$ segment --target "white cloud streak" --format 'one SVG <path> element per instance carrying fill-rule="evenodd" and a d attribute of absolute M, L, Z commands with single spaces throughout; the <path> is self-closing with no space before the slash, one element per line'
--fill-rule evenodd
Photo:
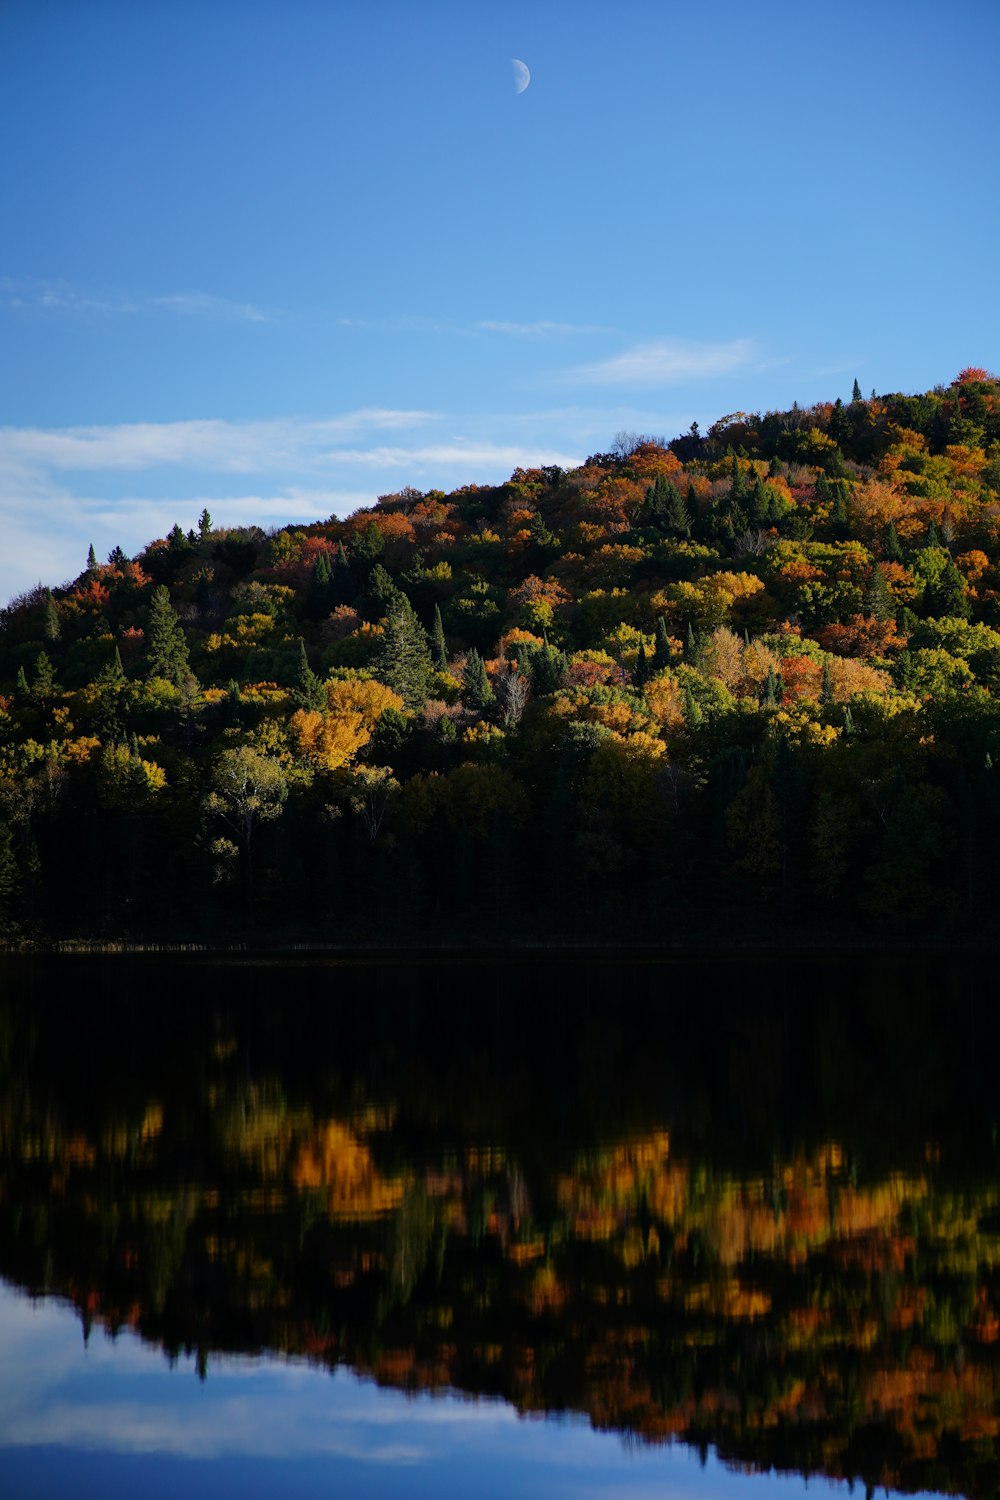
<path fill-rule="evenodd" d="M 216 321 L 268 324 L 279 321 L 280 315 L 274 310 L 199 290 L 190 290 L 161 295 L 139 296 L 113 289 L 82 291 L 62 281 L 41 281 L 0 276 L 0 305 L 13 309 L 33 309 L 77 315 L 99 314 L 126 315 L 165 313 Z"/>
<path fill-rule="evenodd" d="M 0 512 L 5 544 L 0 560 L 0 602 L 40 581 L 55 585 L 78 574 L 91 542 L 102 557 L 119 545 L 132 555 L 178 522 L 187 529 L 205 507 L 222 525 L 256 524 L 266 528 L 343 516 L 406 484 L 451 489 L 463 484 L 501 482 L 517 467 L 573 466 L 585 453 L 546 442 L 544 427 L 496 416 L 473 420 L 475 427 L 518 433 L 518 440 L 502 442 L 473 431 L 431 438 L 432 430 L 456 425 L 454 418 L 429 411 L 368 408 L 328 417 L 235 422 L 213 419 L 61 428 L 0 428 Z"/>
<path fill-rule="evenodd" d="M 751 363 L 753 352 L 751 341 L 743 339 L 722 343 L 699 343 L 670 339 L 661 339 L 637 345 L 615 356 L 576 367 L 555 378 L 579 384 L 652 386 L 667 385 L 729 373 Z"/>
<path fill-rule="evenodd" d="M 535 338 L 544 338 L 562 336 L 589 335 L 608 332 L 607 328 L 600 325 L 579 325 L 545 320 L 532 322 L 523 322 L 496 320 L 481 320 L 474 325 L 478 330 L 520 337 Z"/>

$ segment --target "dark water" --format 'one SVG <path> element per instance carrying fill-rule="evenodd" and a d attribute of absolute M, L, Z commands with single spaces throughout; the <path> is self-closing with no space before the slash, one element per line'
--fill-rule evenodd
<path fill-rule="evenodd" d="M 802 1493 L 806 1480 L 979 1496 L 1000 1488 L 1000 1022 L 990 964 L 926 959 L 625 961 L 621 958 L 378 962 L 84 958 L 0 960 L 0 1488 L 3 1494 L 529 1495 Z"/>

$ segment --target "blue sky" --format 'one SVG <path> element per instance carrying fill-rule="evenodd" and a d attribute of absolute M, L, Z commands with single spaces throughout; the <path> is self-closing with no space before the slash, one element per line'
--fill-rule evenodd
<path fill-rule="evenodd" d="M 1000 306 L 994 288 L 1000 225 L 997 158 L 1000 9 L 992 0 L 876 0 L 839 4 L 560 0 L 289 0 L 282 5 L 244 0 L 6 0 L 0 7 L 0 595 L 79 572 L 89 543 L 133 551 L 177 521 L 189 527 L 206 503 L 218 522 L 273 525 L 343 514 L 387 491 L 500 480 L 518 464 L 579 461 L 625 428 L 670 435 L 723 414 L 848 395 L 856 375 L 864 390 L 919 389 L 951 379 L 964 364 L 1000 364 Z M 515 94 L 511 58 L 531 68 L 531 86 Z"/>
<path fill-rule="evenodd" d="M 505 1403 L 445 1395 L 412 1397 L 339 1372 L 274 1359 L 210 1358 L 206 1382 L 198 1381 L 192 1356 L 169 1368 L 164 1356 L 126 1331 L 114 1343 L 96 1326 L 85 1350 L 77 1313 L 53 1301 L 31 1302 L 0 1282 L 0 1464 L 5 1494 L 31 1495 L 36 1500 L 93 1493 L 105 1499 L 196 1500 L 234 1493 L 252 1500 L 310 1500 L 342 1494 L 374 1500 L 447 1500 L 474 1495 L 484 1500 L 673 1500 L 800 1500 L 817 1493 L 846 1500 L 848 1485 L 790 1475 L 732 1473 L 710 1453 L 704 1466 L 691 1448 L 626 1444 L 614 1433 L 593 1431 L 583 1419 L 524 1420 Z"/>

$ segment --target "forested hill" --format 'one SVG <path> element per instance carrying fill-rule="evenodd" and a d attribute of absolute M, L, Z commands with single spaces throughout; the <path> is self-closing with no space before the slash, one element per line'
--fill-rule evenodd
<path fill-rule="evenodd" d="M 696 936 L 858 938 L 997 936 L 1000 763 L 1000 380 L 970 368 L 949 385 L 920 395 L 881 395 L 763 415 L 738 413 L 668 442 L 624 434 L 576 470 L 518 470 L 502 486 L 391 494 L 347 518 L 276 531 L 215 527 L 208 513 L 129 559 L 119 548 L 63 587 L 40 588 L 11 602 L 0 617 L 0 927 L 6 938 L 312 936 L 331 941 L 541 937 L 674 941 Z"/>

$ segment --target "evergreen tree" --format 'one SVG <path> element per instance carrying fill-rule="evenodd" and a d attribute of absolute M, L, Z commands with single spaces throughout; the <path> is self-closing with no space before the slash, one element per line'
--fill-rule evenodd
<path fill-rule="evenodd" d="M 322 710 L 326 708 L 326 695 L 324 686 L 320 678 L 310 667 L 304 641 L 299 639 L 299 657 L 296 670 L 293 698 L 298 707 L 308 710 Z"/>
<path fill-rule="evenodd" d="M 328 554 L 322 550 L 317 556 L 314 565 L 309 590 L 309 613 L 314 619 L 328 615 L 333 607 L 333 572 Z"/>
<path fill-rule="evenodd" d="M 352 569 L 359 580 L 364 580 L 383 554 L 385 545 L 382 533 L 374 521 L 369 521 L 363 529 L 353 533 L 351 539 L 350 558 Z"/>
<path fill-rule="evenodd" d="M 834 486 L 830 486 L 833 492 L 833 506 L 831 518 L 834 535 L 839 539 L 846 537 L 849 529 L 849 518 L 843 486 L 838 483 Z"/>
<path fill-rule="evenodd" d="M 861 389 L 858 381 L 855 377 L 853 384 L 852 395 L 851 399 L 853 404 L 861 403 L 863 399 Z"/>
<path fill-rule="evenodd" d="M 855 731 L 855 727 L 851 710 L 849 705 L 845 707 L 844 722 L 844 733 L 847 737 L 853 735 Z"/>
<path fill-rule="evenodd" d="M 644 643 L 640 641 L 635 668 L 633 674 L 633 683 L 635 687 L 642 688 L 649 679 L 649 667 Z"/>
<path fill-rule="evenodd" d="M 462 694 L 467 705 L 475 711 L 483 711 L 492 703 L 494 695 L 483 660 L 478 651 L 473 648 L 468 655 L 462 675 Z"/>
<path fill-rule="evenodd" d="M 207 540 L 213 528 L 212 519 L 207 508 L 204 508 L 199 518 L 198 527 L 200 539 L 203 541 Z"/>
<path fill-rule="evenodd" d="M 58 639 L 60 634 L 60 619 L 54 599 L 50 589 L 45 589 L 45 595 L 43 629 L 44 638 L 49 641 L 54 641 Z"/>
<path fill-rule="evenodd" d="M 377 562 L 372 568 L 368 578 L 367 597 L 367 611 L 372 619 L 377 620 L 399 608 L 402 603 L 408 601 L 383 565 Z"/>
<path fill-rule="evenodd" d="M 684 656 L 685 661 L 690 664 L 696 664 L 701 652 L 701 641 L 700 634 L 695 632 L 693 625 L 690 621 L 687 628 Z"/>
<path fill-rule="evenodd" d="M 771 519 L 771 492 L 758 475 L 751 490 L 750 503 L 750 519 L 753 525 L 759 527 L 766 526 Z"/>
<path fill-rule="evenodd" d="M 696 728 L 703 720 L 702 710 L 696 699 L 690 686 L 687 686 L 685 690 L 684 708 L 683 713 L 685 725 L 689 728 Z"/>
<path fill-rule="evenodd" d="M 775 673 L 773 667 L 769 667 L 768 674 L 764 686 L 762 705 L 765 709 L 772 710 L 777 709 L 780 703 L 779 678 Z"/>
<path fill-rule="evenodd" d="M 690 535 L 691 529 L 691 516 L 686 499 L 680 492 L 675 485 L 669 484 L 669 495 L 666 516 L 667 528 L 670 533 L 677 537 L 686 537 Z"/>
<path fill-rule="evenodd" d="M 820 700 L 822 707 L 829 708 L 835 703 L 830 662 L 829 658 L 825 658 L 823 666 L 822 683 L 821 687 Z"/>
<path fill-rule="evenodd" d="M 664 617 L 660 616 L 657 620 L 653 658 L 653 671 L 659 673 L 665 670 L 671 665 L 672 657 L 672 650 Z"/>
<path fill-rule="evenodd" d="M 884 546 L 884 555 L 887 560 L 895 563 L 902 564 L 904 560 L 903 553 L 896 530 L 894 522 L 890 521 L 886 534 Z"/>
<path fill-rule="evenodd" d="M 19 666 L 16 677 L 15 690 L 18 700 L 23 703 L 27 701 L 30 697 L 30 690 L 23 664 Z"/>
<path fill-rule="evenodd" d="M 542 695 L 552 693 L 559 687 L 567 664 L 565 655 L 555 650 L 544 636 L 543 647 L 535 649 L 530 658 L 530 667 L 532 687 L 535 694 Z"/>
<path fill-rule="evenodd" d="M 864 614 L 884 622 L 895 615 L 895 605 L 881 566 L 876 562 L 870 574 L 864 597 Z"/>
<path fill-rule="evenodd" d="M 949 557 L 946 566 L 937 580 L 927 588 L 924 601 L 928 614 L 934 617 L 949 616 L 967 619 L 971 611 L 967 593 L 966 582 L 953 560 Z"/>
<path fill-rule="evenodd" d="M 54 666 L 44 650 L 39 652 L 35 664 L 31 688 L 31 695 L 37 702 L 48 702 L 53 696 L 57 688 Z"/>
<path fill-rule="evenodd" d="M 111 660 L 103 669 L 96 680 L 105 682 L 120 683 L 126 680 L 119 647 L 116 643 Z"/>
<path fill-rule="evenodd" d="M 941 539 L 937 527 L 933 521 L 931 521 L 928 528 L 925 543 L 925 547 L 942 547 Z"/>
<path fill-rule="evenodd" d="M 447 651 L 440 606 L 435 603 L 433 621 L 431 633 L 431 651 L 433 663 L 436 669 L 442 671 L 447 670 Z"/>
<path fill-rule="evenodd" d="M 88 549 L 87 566 L 87 571 L 91 573 L 95 572 L 98 566 L 96 552 L 92 543 Z"/>
<path fill-rule="evenodd" d="M 146 662 L 148 676 L 163 678 L 179 686 L 190 670 L 187 641 L 178 618 L 171 604 L 168 588 L 160 584 L 154 591 L 148 617 Z"/>
<path fill-rule="evenodd" d="M 427 636 L 405 596 L 400 594 L 400 600 L 387 616 L 383 641 L 376 663 L 376 675 L 402 696 L 407 707 L 413 709 L 422 708 L 428 697 L 433 667 Z"/>

